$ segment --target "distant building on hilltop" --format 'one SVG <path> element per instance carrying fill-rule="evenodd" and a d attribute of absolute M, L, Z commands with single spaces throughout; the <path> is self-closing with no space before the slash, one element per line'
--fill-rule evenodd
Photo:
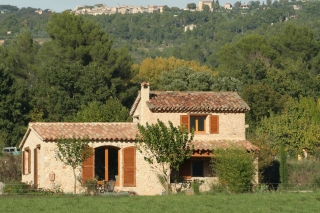
<path fill-rule="evenodd" d="M 213 0 L 199 0 L 199 4 L 197 9 L 200 11 L 204 10 L 203 9 L 204 4 L 205 5 L 209 6 L 210 10 L 212 11 L 213 8 L 212 7 L 213 2 L 214 4 Z"/>
<path fill-rule="evenodd" d="M 149 5 L 146 7 L 141 6 L 137 6 L 119 5 L 115 7 L 109 7 L 104 4 L 97 4 L 93 6 L 77 6 L 74 10 L 75 14 L 87 14 L 89 15 L 114 14 L 116 13 L 127 14 L 145 13 L 143 12 L 151 13 L 158 12 L 163 12 L 163 6 L 153 6 Z"/>
<path fill-rule="evenodd" d="M 232 5 L 230 3 L 226 3 L 224 7 L 224 8 L 228 10 L 232 10 Z"/>

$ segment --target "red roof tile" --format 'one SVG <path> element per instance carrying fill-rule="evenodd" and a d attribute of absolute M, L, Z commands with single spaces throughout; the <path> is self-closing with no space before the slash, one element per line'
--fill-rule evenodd
<path fill-rule="evenodd" d="M 212 140 L 202 141 L 196 140 L 191 143 L 194 145 L 194 150 L 199 151 L 199 150 L 210 151 L 219 148 L 229 148 L 233 147 L 244 148 L 248 151 L 251 152 L 258 152 L 261 150 L 256 146 L 254 145 L 250 142 L 246 140 Z"/>
<path fill-rule="evenodd" d="M 158 91 L 150 93 L 150 99 L 147 104 L 151 111 L 156 112 L 202 112 L 206 113 L 211 112 L 245 112 L 250 109 L 244 100 L 235 92 L 161 92 Z"/>
<path fill-rule="evenodd" d="M 149 109 L 153 112 L 166 112 L 185 113 L 189 112 L 198 113 L 229 112 L 245 112 L 251 109 L 246 102 L 235 92 L 191 92 L 169 91 L 150 91 L 150 98 L 147 102 Z M 134 115 L 133 114 L 136 108 L 141 99 L 140 92 L 137 98 L 130 111 L 130 115 Z"/>
<path fill-rule="evenodd" d="M 63 137 L 67 138 L 78 137 L 82 138 L 89 137 L 93 141 L 104 141 L 108 140 L 125 141 L 134 141 L 138 132 L 137 124 L 133 123 L 30 123 L 29 128 L 35 131 L 43 141 L 54 141 L 59 138 Z"/>

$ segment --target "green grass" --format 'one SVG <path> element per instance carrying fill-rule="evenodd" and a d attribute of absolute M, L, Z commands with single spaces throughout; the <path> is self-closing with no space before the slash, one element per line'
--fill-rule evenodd
<path fill-rule="evenodd" d="M 70 195 L 56 196 L 0 196 L 0 212 L 10 213 L 11 212 L 30 212 L 34 213 L 43 212 L 48 213 L 52 212 L 56 213 L 63 212 L 75 212 L 79 213 L 98 212 L 153 212 L 215 212 L 260 212 L 318 212 L 320 207 L 320 192 L 300 193 L 278 193 L 245 194 L 231 195 L 226 194 L 206 195 L 193 195 L 189 196 L 185 195 L 155 196 L 119 196 L 115 197 L 107 196 L 74 196 Z"/>

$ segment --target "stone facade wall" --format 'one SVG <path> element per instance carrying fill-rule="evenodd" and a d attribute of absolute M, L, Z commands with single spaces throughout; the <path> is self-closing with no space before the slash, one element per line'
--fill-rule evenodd
<path fill-rule="evenodd" d="M 52 142 L 42 142 L 36 134 L 32 130 L 23 147 L 23 149 L 28 146 L 31 150 L 31 174 L 22 175 L 22 182 L 34 184 L 34 170 L 33 172 L 34 158 L 33 149 L 40 144 L 40 148 L 38 156 L 38 172 L 39 188 L 52 189 L 60 187 L 64 192 L 69 193 L 73 192 L 74 180 L 73 172 L 71 166 L 66 166 L 61 162 L 55 158 L 55 154 L 56 144 Z M 127 147 L 134 146 L 134 143 L 118 142 L 97 142 L 89 144 L 94 148 L 97 148 L 103 146 L 110 146 L 120 148 L 119 164 L 119 185 L 115 187 L 115 191 L 134 191 L 140 195 L 152 195 L 161 194 L 162 190 L 162 187 L 157 178 L 156 173 L 144 159 L 142 154 L 136 149 L 136 187 L 123 187 L 123 158 L 122 149 Z M 77 180 L 77 192 L 84 192 L 84 190 L 79 182 Z M 55 179 L 53 184 L 49 179 L 49 176 L 52 171 L 55 175 Z M 81 176 L 81 168 L 76 170 L 76 176 Z"/>
<path fill-rule="evenodd" d="M 206 134 L 195 134 L 195 140 L 201 139 L 206 140 L 206 139 L 223 140 L 245 140 L 245 113 L 213 113 L 211 115 L 219 115 L 219 134 L 209 134 L 209 124 L 210 120 L 208 115 L 206 121 Z M 144 111 L 144 116 L 146 113 L 149 118 L 148 123 L 156 123 L 158 119 L 167 124 L 169 120 L 176 126 L 180 126 L 180 115 L 187 115 L 187 113 L 151 113 Z M 197 114 L 199 113 L 194 113 Z"/>
<path fill-rule="evenodd" d="M 21 150 L 21 152 L 25 151 L 26 148 L 30 149 L 31 157 L 30 159 L 29 159 L 29 155 L 25 160 L 30 160 L 31 160 L 31 164 L 30 162 L 31 168 L 31 173 L 28 173 L 28 168 L 26 167 L 24 172 L 25 174 L 26 175 L 22 175 L 22 182 L 24 182 L 30 184 L 34 184 L 34 150 L 37 146 L 38 145 L 42 145 L 42 142 L 40 138 L 35 134 L 31 131 L 29 135 L 27 140 Z M 40 150 L 38 153 L 38 177 L 39 181 L 41 176 L 43 179 L 40 168 L 43 168 L 43 161 L 39 159 L 41 159 L 43 155 L 42 150 L 43 147 L 40 146 Z M 26 163 L 25 161 L 25 165 L 28 165 L 27 161 Z M 40 187 L 41 187 L 40 181 L 39 183 Z"/>

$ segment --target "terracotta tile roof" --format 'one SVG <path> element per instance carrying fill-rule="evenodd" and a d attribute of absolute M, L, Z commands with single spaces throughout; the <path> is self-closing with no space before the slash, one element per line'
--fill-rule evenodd
<path fill-rule="evenodd" d="M 30 129 L 36 132 L 42 140 L 47 141 L 54 141 L 62 136 L 66 138 L 79 137 L 83 138 L 88 136 L 92 141 L 104 141 L 108 140 L 125 141 L 134 141 L 138 132 L 137 124 L 133 123 L 40 123 L 30 123 L 29 126 Z"/>
<path fill-rule="evenodd" d="M 147 104 L 149 108 L 152 112 L 163 112 L 186 113 L 190 112 L 195 113 L 202 113 L 225 112 L 245 112 L 251 109 L 246 102 L 235 92 L 191 92 L 169 91 L 150 91 L 150 98 Z M 136 108 L 141 99 L 141 95 L 139 93 L 130 111 L 130 115 L 134 115 L 133 114 Z"/>
<path fill-rule="evenodd" d="M 136 110 L 141 99 L 141 90 L 140 92 L 139 90 L 138 95 L 135 100 L 135 101 L 132 106 L 129 113 L 131 117 L 132 115 L 133 117 L 133 115 Z"/>
<path fill-rule="evenodd" d="M 236 92 L 155 92 L 150 94 L 150 99 L 147 104 L 151 111 L 156 112 L 245 112 L 250 109 L 248 105 L 244 102 Z"/>
<path fill-rule="evenodd" d="M 261 150 L 256 146 L 254 145 L 250 142 L 246 140 L 208 140 L 204 141 L 196 140 L 191 143 L 194 145 L 194 150 L 203 151 L 210 151 L 219 148 L 230 148 L 234 146 L 234 147 L 243 148 L 250 152 L 258 152 Z"/>

